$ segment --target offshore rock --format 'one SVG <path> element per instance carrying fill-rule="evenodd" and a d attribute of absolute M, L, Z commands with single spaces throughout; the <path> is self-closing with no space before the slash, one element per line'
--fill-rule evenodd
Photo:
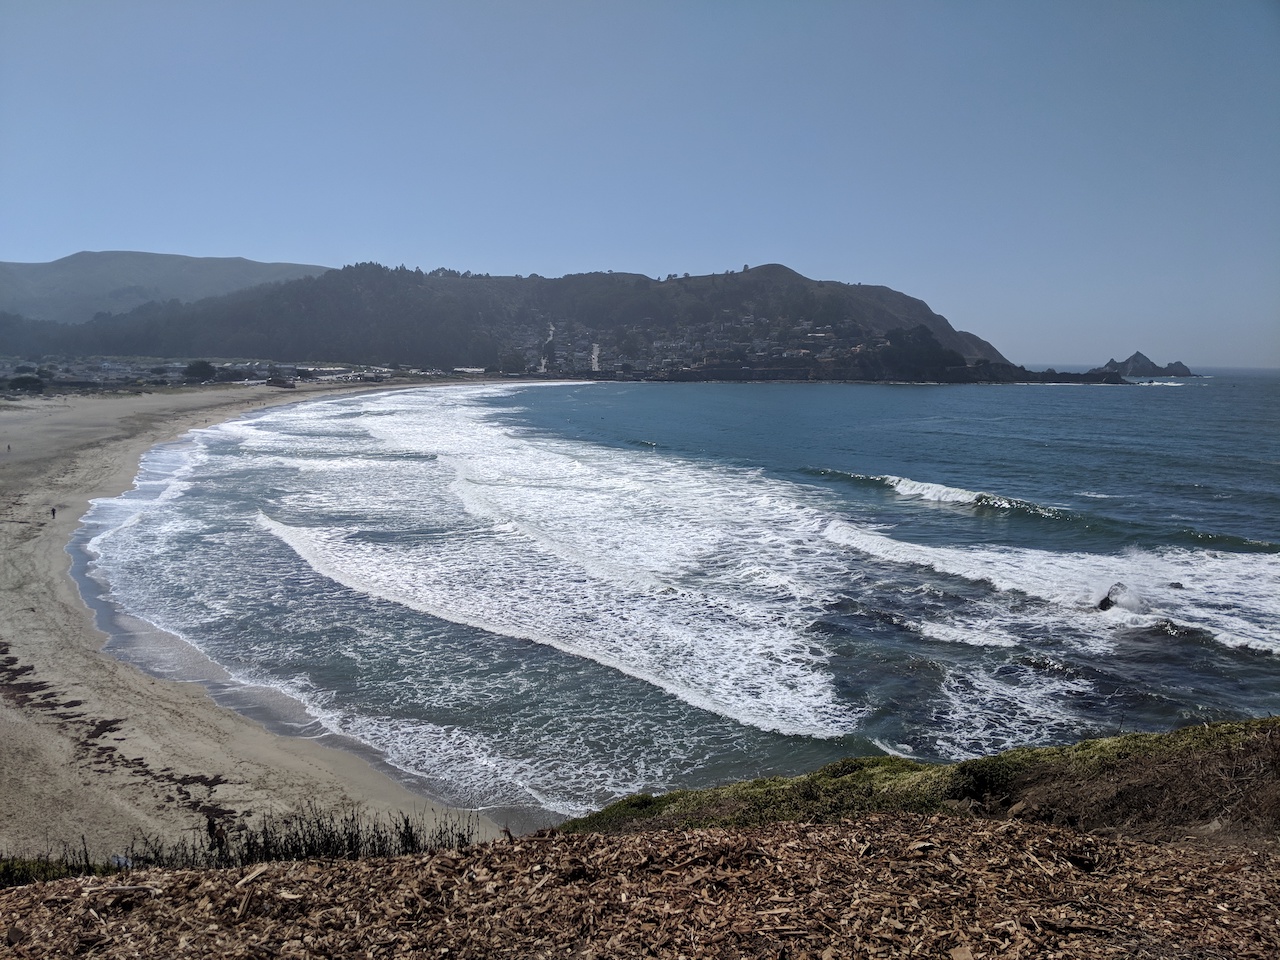
<path fill-rule="evenodd" d="M 1199 376 L 1190 371 L 1188 367 L 1178 360 L 1164 366 L 1159 366 L 1141 352 L 1136 352 L 1123 362 L 1111 359 L 1104 365 L 1088 372 L 1092 374 L 1114 373 L 1124 377 L 1152 377 L 1159 376 L 1182 377 Z"/>
<path fill-rule="evenodd" d="M 1117 606 L 1135 613 L 1144 611 L 1144 603 L 1139 595 L 1122 582 L 1117 582 L 1111 586 L 1106 595 L 1096 605 L 1098 610 L 1105 611 Z"/>

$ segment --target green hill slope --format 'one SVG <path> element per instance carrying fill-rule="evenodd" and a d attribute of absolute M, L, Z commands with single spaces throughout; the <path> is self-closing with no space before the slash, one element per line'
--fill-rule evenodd
<path fill-rule="evenodd" d="M 1114 832 L 1149 840 L 1169 840 L 1187 836 L 1260 837 L 1275 840 L 1280 834 L 1280 717 L 1191 727 L 1168 734 L 1132 734 L 1052 748 L 1023 748 L 951 765 L 926 764 L 897 757 L 848 758 L 799 777 L 755 780 L 704 790 L 633 796 L 561 827 L 568 832 L 629 832 L 667 828 L 752 826 L 779 821 L 827 823 L 868 812 L 967 813 L 991 817 L 1010 817 L 1091 831 Z"/>

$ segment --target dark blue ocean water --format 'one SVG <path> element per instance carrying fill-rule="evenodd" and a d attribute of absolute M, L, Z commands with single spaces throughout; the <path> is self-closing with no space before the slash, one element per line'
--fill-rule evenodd
<path fill-rule="evenodd" d="M 947 761 L 1006 748 L 1280 711 L 1280 376 L 1222 373 L 1215 377 L 1126 387 L 653 384 L 519 384 L 403 391 L 309 402 L 211 428 L 148 455 L 135 492 L 95 504 L 81 532 L 84 558 L 119 632 L 113 649 L 159 673 L 204 678 L 228 702 L 264 709 L 302 734 L 339 733 L 367 745 L 434 796 L 465 806 L 577 814 L 626 794 L 807 769 L 841 756 L 885 751 Z"/>

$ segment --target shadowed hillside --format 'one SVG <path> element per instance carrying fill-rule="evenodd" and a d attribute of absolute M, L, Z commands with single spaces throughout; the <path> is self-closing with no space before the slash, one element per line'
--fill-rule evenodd
<path fill-rule="evenodd" d="M 785 267 L 770 265 L 725 274 L 657 280 L 635 274 L 591 273 L 558 278 L 483 276 L 443 269 L 426 273 L 368 263 L 189 303 L 158 300 L 70 327 L 0 313 L 0 332 L 9 354 L 265 357 L 283 360 L 328 360 L 422 367 L 480 366 L 495 370 L 573 375 L 642 372 L 661 375 L 690 371 L 710 379 L 973 379 L 965 369 L 975 362 L 986 364 L 979 379 L 995 379 L 989 368 L 1009 366 L 997 349 L 973 334 L 958 331 L 921 301 L 886 287 L 810 280 Z"/>

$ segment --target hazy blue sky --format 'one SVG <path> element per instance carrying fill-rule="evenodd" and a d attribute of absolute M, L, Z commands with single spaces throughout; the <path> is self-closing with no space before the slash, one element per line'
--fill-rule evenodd
<path fill-rule="evenodd" d="M 1142 349 L 1159 362 L 1280 367 L 1280 0 L 987 0 L 851 2 L 428 2 L 3 0 L 0 4 L 0 260 L 46 262 L 80 250 L 122 249 L 336 265 L 362 261 L 551 276 L 594 270 L 700 274 L 778 261 L 814 278 L 884 283 L 924 299 L 956 325 L 991 340 L 1017 363 L 1097 363 Z"/>

